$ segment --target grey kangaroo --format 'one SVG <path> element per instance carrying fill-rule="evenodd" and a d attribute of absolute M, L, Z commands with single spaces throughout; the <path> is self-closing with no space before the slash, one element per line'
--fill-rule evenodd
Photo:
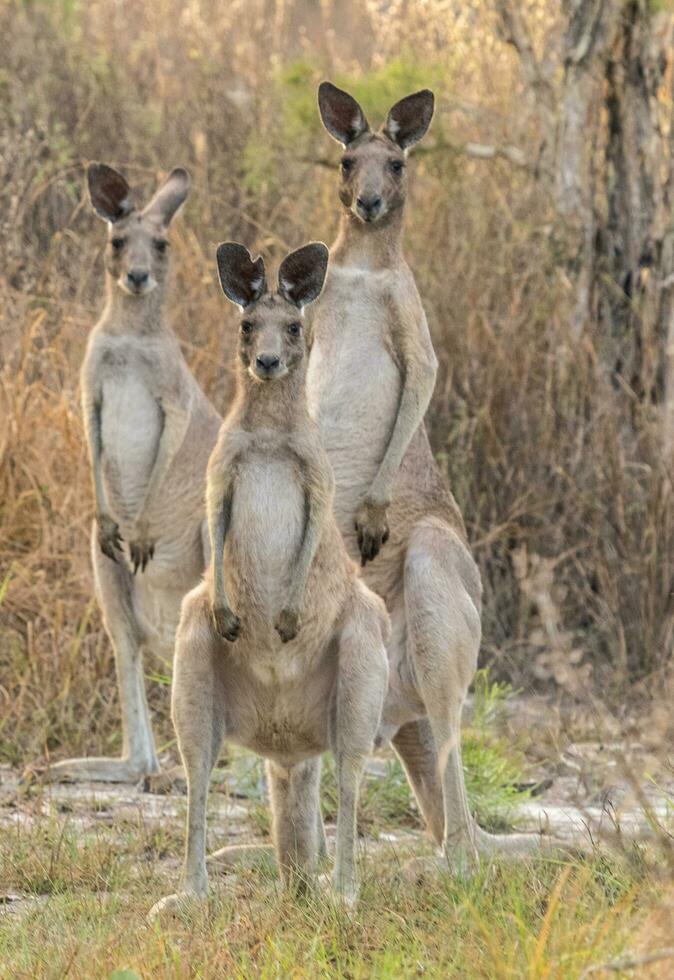
<path fill-rule="evenodd" d="M 123 739 L 122 759 L 92 758 L 66 760 L 51 767 L 54 778 L 118 781 L 133 781 L 159 770 L 145 693 L 142 651 L 146 647 L 170 659 L 182 598 L 199 580 L 206 564 L 207 541 L 203 496 L 206 467 L 221 420 L 192 376 L 182 356 L 177 339 L 167 324 L 164 310 L 169 261 L 168 226 L 190 190 L 187 171 L 175 169 L 142 211 L 133 206 L 129 185 L 122 175 L 102 163 L 90 164 L 87 174 L 92 207 L 109 225 L 105 257 L 107 304 L 90 337 L 81 375 L 83 415 L 92 468 L 96 513 L 92 533 L 92 557 L 96 591 L 115 656 L 121 707 Z"/>
<path fill-rule="evenodd" d="M 275 850 L 285 883 L 300 883 L 310 875 L 325 841 L 319 803 L 320 754 L 330 747 L 336 757 L 339 797 L 333 889 L 348 903 L 357 898 L 356 813 L 360 778 L 378 728 L 388 675 L 385 648 L 389 621 L 382 601 L 364 585 L 347 553 L 332 513 L 333 477 L 315 425 L 308 413 L 305 390 L 308 327 L 303 311 L 321 292 L 328 260 L 327 246 L 314 242 L 290 254 L 281 264 L 275 291 L 268 288 L 262 258 L 253 261 L 244 246 L 227 242 L 219 247 L 217 257 L 223 291 L 242 311 L 238 356 L 238 394 L 223 424 L 208 466 L 207 507 L 213 561 L 207 579 L 185 598 L 177 637 L 173 694 L 173 716 L 188 782 L 187 846 L 181 892 L 161 900 L 151 912 L 152 916 L 189 898 L 206 896 L 205 830 L 209 775 L 224 737 L 267 758 Z M 257 847 L 228 849 L 236 861 Z"/>
<path fill-rule="evenodd" d="M 481 580 L 468 548 L 462 517 L 435 464 L 423 422 L 435 383 L 436 361 L 422 304 L 401 244 L 407 181 L 407 150 L 427 133 L 435 103 L 431 91 L 420 91 L 393 105 L 381 130 L 372 131 L 359 104 L 347 93 L 324 81 L 318 90 L 319 111 L 329 134 L 344 146 L 339 193 L 342 209 L 339 235 L 331 250 L 327 281 L 313 319 L 313 343 L 306 381 L 310 410 L 317 423 L 336 479 L 335 514 L 350 553 L 361 558 L 365 582 L 385 600 L 393 627 L 388 652 L 391 681 L 383 713 L 383 732 L 390 737 L 405 768 L 430 831 L 442 850 L 442 860 L 416 864 L 419 872 L 442 866 L 469 871 L 481 853 L 528 853 L 540 845 L 537 835 L 490 836 L 475 824 L 467 804 L 460 750 L 462 706 L 476 667 L 481 635 Z"/>

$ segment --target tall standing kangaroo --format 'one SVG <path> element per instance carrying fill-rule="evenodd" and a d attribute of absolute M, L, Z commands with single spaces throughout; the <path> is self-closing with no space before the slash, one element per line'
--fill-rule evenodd
<path fill-rule="evenodd" d="M 55 778 L 115 781 L 132 781 L 159 770 L 145 693 L 142 653 L 144 646 L 170 659 L 183 596 L 201 579 L 206 563 L 207 540 L 203 499 L 206 465 L 219 430 L 220 418 L 192 376 L 182 356 L 177 339 L 166 323 L 164 310 L 169 258 L 168 226 L 190 190 L 187 171 L 175 168 L 144 209 L 134 208 L 126 178 L 108 166 L 94 162 L 87 171 L 90 200 L 96 213 L 109 224 L 105 257 L 107 304 L 90 337 L 81 375 L 83 415 L 92 468 L 96 511 L 91 544 L 96 591 L 115 654 L 122 718 L 123 743 L 122 758 L 86 758 L 61 761 L 51 768 Z"/>
<path fill-rule="evenodd" d="M 224 293 L 242 309 L 238 358 L 237 396 L 223 424 L 208 467 L 207 506 L 212 558 L 209 576 L 185 598 L 176 644 L 173 715 L 188 782 L 187 846 L 181 892 L 159 901 L 150 915 L 175 907 L 186 897 L 205 897 L 208 888 L 205 855 L 206 806 L 209 776 L 224 737 L 267 758 L 275 847 L 285 882 L 311 874 L 324 840 L 319 804 L 320 754 L 330 747 L 336 758 L 339 798 L 334 884 L 337 894 L 350 904 L 357 897 L 356 816 L 360 777 L 377 732 L 388 678 L 385 645 L 389 622 L 382 600 L 364 585 L 348 555 L 332 513 L 333 478 L 316 426 L 308 412 L 305 389 L 307 326 L 302 312 L 321 293 L 329 252 L 321 243 L 310 243 L 285 258 L 279 269 L 277 290 L 268 290 L 262 258 L 253 261 L 244 246 L 226 242 L 218 248 L 218 264 Z M 241 858 L 247 848 L 233 847 L 234 858 Z"/>
<path fill-rule="evenodd" d="M 331 250 L 327 282 L 315 313 L 307 384 L 310 409 L 318 424 L 336 479 L 335 514 L 350 553 L 361 557 L 365 582 L 385 600 L 393 624 L 389 647 L 390 684 L 382 721 L 405 768 L 429 828 L 451 868 L 474 866 L 479 852 L 528 852 L 537 847 L 537 835 L 494 837 L 475 825 L 467 804 L 460 750 L 462 706 L 476 667 L 481 635 L 481 581 L 468 547 L 462 517 L 434 462 L 423 421 L 433 391 L 437 363 L 419 294 L 401 246 L 406 186 L 406 150 L 424 136 L 433 116 L 434 98 L 428 89 L 395 103 L 379 133 L 371 130 L 359 104 L 347 93 L 324 81 L 318 91 L 319 110 L 327 131 L 344 146 L 339 195 L 343 208 L 339 233 Z"/>

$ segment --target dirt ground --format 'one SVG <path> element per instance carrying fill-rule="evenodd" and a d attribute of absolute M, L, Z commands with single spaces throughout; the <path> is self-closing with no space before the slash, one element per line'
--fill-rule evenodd
<path fill-rule="evenodd" d="M 577 718 L 542 698 L 512 698 L 508 703 L 507 714 L 500 724 L 503 733 L 519 741 L 526 753 L 533 792 L 530 798 L 519 804 L 513 818 L 517 828 L 548 834 L 569 841 L 624 846 L 633 840 L 648 841 L 671 831 L 674 808 L 674 772 L 670 763 L 641 743 L 619 735 L 603 717 L 604 739 L 589 737 L 597 722 L 580 724 Z M 0 833 L 21 829 L 30 830 L 57 816 L 84 836 L 108 828 L 113 839 L 118 827 L 138 825 L 161 828 L 169 843 L 155 865 L 171 889 L 179 876 L 186 802 L 184 779 L 179 769 L 172 768 L 173 777 L 157 793 L 149 784 L 133 786 L 98 783 L 56 784 L 9 767 L 0 767 Z M 209 845 L 213 848 L 263 839 L 266 809 L 263 780 L 252 756 L 236 755 L 214 775 L 209 802 Z M 361 838 L 366 854 L 382 849 L 399 858 L 430 846 L 421 829 L 395 826 L 376 830 Z M 42 899 L 0 889 L 0 912 L 17 914 Z M 372 758 L 368 766 L 368 780 L 386 779 L 385 759 Z M 572 742 L 564 733 L 567 727 L 586 736 Z M 327 826 L 329 843 L 334 828 Z"/>

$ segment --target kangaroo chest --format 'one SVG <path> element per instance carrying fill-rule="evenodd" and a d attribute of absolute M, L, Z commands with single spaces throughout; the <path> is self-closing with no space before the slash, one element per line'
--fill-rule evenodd
<path fill-rule="evenodd" d="M 287 599 L 293 570 L 300 545 L 305 523 L 305 497 L 297 466 L 292 459 L 281 456 L 275 458 L 264 450 L 251 452 L 238 466 L 234 486 L 230 526 L 225 547 L 225 574 L 230 580 L 235 606 L 242 616 L 249 610 L 269 627 Z"/>
<path fill-rule="evenodd" d="M 122 523 L 133 520 L 142 501 L 157 454 L 163 423 L 162 413 L 159 404 L 147 386 L 142 375 L 135 371 L 115 371 L 105 375 L 102 384 L 101 425 L 104 473 L 108 492 L 115 514 Z"/>
<path fill-rule="evenodd" d="M 310 411 L 319 425 L 323 442 L 334 471 L 336 486 L 335 511 L 341 529 L 351 529 L 353 515 L 371 484 L 387 448 L 395 421 L 401 391 L 401 375 L 391 347 L 389 314 L 385 300 L 386 274 L 348 271 L 332 271 L 313 321 L 314 334 L 307 376 L 307 388 Z"/>

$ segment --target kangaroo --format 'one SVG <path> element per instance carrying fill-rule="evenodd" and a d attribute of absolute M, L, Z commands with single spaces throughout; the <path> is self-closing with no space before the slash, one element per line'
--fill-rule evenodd
<path fill-rule="evenodd" d="M 122 759 L 92 758 L 65 760 L 51 767 L 53 778 L 131 782 L 159 771 L 145 693 L 142 665 L 143 647 L 170 658 L 183 596 L 199 581 L 206 564 L 207 545 L 203 493 L 207 461 L 219 431 L 220 418 L 189 371 L 164 312 L 169 256 L 168 227 L 190 190 L 187 171 L 175 168 L 144 209 L 138 210 L 132 205 L 129 185 L 121 174 L 104 164 L 92 163 L 87 170 L 89 194 L 94 211 L 109 224 L 105 256 L 107 300 L 102 316 L 91 333 L 81 373 L 82 408 L 93 476 L 96 515 L 92 530 L 91 549 L 96 592 L 114 650 L 121 705 L 123 740 Z"/>
<path fill-rule="evenodd" d="M 207 471 L 207 509 L 212 558 L 207 579 L 185 597 L 176 644 L 172 713 L 188 781 L 187 846 L 181 891 L 158 902 L 151 916 L 189 897 L 205 897 L 207 890 L 205 851 L 206 807 L 209 775 L 224 737 L 267 758 L 275 849 L 284 882 L 300 884 L 310 874 L 325 842 L 319 804 L 320 753 L 331 747 L 336 757 L 339 793 L 334 889 L 347 903 L 357 898 L 356 815 L 360 777 L 377 732 L 387 681 L 386 641 L 389 621 L 382 601 L 364 585 L 347 553 L 332 513 L 333 477 L 314 422 L 309 417 L 305 389 L 307 338 L 304 310 L 321 292 L 328 260 L 327 246 L 313 242 L 286 256 L 279 269 L 277 290 L 268 290 L 263 259 L 252 260 L 244 246 L 225 242 L 216 253 L 224 295 L 243 309 L 238 352 L 237 395 L 222 425 Z M 239 859 L 251 848 L 227 848 Z"/>
<path fill-rule="evenodd" d="M 372 131 L 360 106 L 349 94 L 324 81 L 318 92 L 319 113 L 329 134 L 344 146 L 339 193 L 342 212 L 338 236 L 331 250 L 327 282 L 313 319 L 313 341 L 307 375 L 308 408 L 317 422 L 336 479 L 335 514 L 350 554 L 361 558 L 365 583 L 384 599 L 391 618 L 392 638 L 388 648 L 390 685 L 383 711 L 383 733 L 389 736 L 409 778 L 425 820 L 443 855 L 427 869 L 445 866 L 468 871 L 476 864 L 479 852 L 528 852 L 538 846 L 538 835 L 490 836 L 474 823 L 467 804 L 460 750 L 461 709 L 477 664 L 481 635 L 481 580 L 469 551 L 462 516 L 434 461 L 423 422 L 435 382 L 437 364 L 422 304 L 401 244 L 407 181 L 407 150 L 427 133 L 434 110 L 434 94 L 424 89 L 394 104 L 380 132 Z"/>

